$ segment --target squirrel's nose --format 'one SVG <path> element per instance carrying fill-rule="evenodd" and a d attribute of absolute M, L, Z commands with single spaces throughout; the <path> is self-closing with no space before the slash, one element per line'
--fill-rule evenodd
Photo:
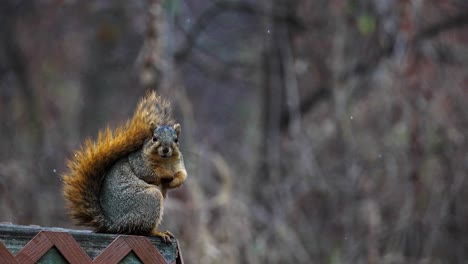
<path fill-rule="evenodd" d="M 169 149 L 166 147 L 164 147 L 162 151 L 165 155 L 166 154 L 169 152 Z"/>

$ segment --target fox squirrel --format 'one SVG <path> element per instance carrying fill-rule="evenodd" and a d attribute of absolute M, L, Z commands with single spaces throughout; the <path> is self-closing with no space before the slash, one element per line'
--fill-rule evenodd
<path fill-rule="evenodd" d="M 163 214 L 163 203 L 166 196 L 167 189 L 177 188 L 185 181 L 187 174 L 178 141 L 182 127 L 171 118 L 169 102 L 163 99 L 153 91 L 148 93 L 139 103 L 132 119 L 113 131 L 108 128 L 100 132 L 95 142 L 87 139 L 81 149 L 75 152 L 74 158 L 68 161 L 69 171 L 63 175 L 64 188 L 63 190 L 71 216 L 80 225 L 95 227 L 95 232 L 161 236 L 166 243 L 174 236 L 168 231 L 162 232 L 157 229 Z"/>

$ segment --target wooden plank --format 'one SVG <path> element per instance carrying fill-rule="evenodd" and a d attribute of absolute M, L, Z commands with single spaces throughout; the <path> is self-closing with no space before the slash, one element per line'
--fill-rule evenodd
<path fill-rule="evenodd" d="M 66 259 L 70 263 L 74 263 L 91 264 L 92 260 L 76 241 L 69 233 L 63 232 L 50 232 L 46 234 L 49 239 L 61 253 Z M 45 231 L 40 231 L 43 232 Z"/>
<path fill-rule="evenodd" d="M 140 259 L 143 263 L 166 264 L 167 262 L 166 261 L 160 253 L 151 243 L 147 238 L 143 239 L 138 239 L 137 240 L 135 236 L 125 236 L 124 238 L 127 243 L 132 249 L 135 253 Z"/>
<path fill-rule="evenodd" d="M 17 262 L 14 257 L 1 242 L 0 244 L 0 261 L 1 259 L 2 263 L 9 264 L 17 264 Z"/>
<path fill-rule="evenodd" d="M 0 242 L 4 244 L 7 249 L 13 254 L 18 254 L 27 243 L 41 231 L 65 232 L 69 234 L 77 241 L 79 245 L 87 254 L 92 259 L 96 258 L 113 241 L 119 236 L 115 234 L 99 234 L 89 231 L 58 228 L 47 228 L 36 226 L 24 226 L 8 224 L 0 224 Z M 146 237 L 161 253 L 167 263 L 175 263 L 177 256 L 177 243 L 175 240 L 170 243 L 165 243 L 158 237 Z M 42 241 L 43 245 L 52 247 L 54 244 L 47 239 L 48 243 Z M 24 251 L 20 256 L 27 262 L 27 256 Z"/>
<path fill-rule="evenodd" d="M 49 240 L 45 233 L 40 232 L 40 233 L 30 240 L 15 256 L 16 260 L 20 263 L 29 264 L 33 264 L 37 262 L 49 249 L 53 247 L 53 243 Z M 8 247 L 8 244 L 5 245 Z"/>
<path fill-rule="evenodd" d="M 98 264 L 113 263 L 117 263 L 121 261 L 131 251 L 131 248 L 126 242 L 122 236 L 120 236 L 112 242 L 99 256 L 98 255 L 94 261 L 94 262 Z"/>
<path fill-rule="evenodd" d="M 177 255 L 176 264 L 184 264 L 184 262 L 181 250 L 180 249 L 180 245 L 178 241 L 177 242 Z"/>

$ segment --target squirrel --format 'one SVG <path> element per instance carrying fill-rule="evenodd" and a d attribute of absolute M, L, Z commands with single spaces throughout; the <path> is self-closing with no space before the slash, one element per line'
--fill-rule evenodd
<path fill-rule="evenodd" d="M 182 127 L 172 119 L 169 102 L 163 99 L 152 90 L 140 101 L 132 118 L 123 125 L 112 131 L 108 128 L 99 132 L 96 142 L 88 138 L 79 150 L 74 153 L 74 157 L 68 161 L 68 171 L 62 177 L 64 183 L 63 192 L 72 218 L 80 225 L 95 227 L 95 232 L 160 236 L 166 243 L 174 237 L 169 231 L 160 232 L 158 228 L 163 214 L 163 206 L 167 190 L 179 187 L 185 180 L 187 176 L 182 154 L 179 147 L 179 139 Z"/>

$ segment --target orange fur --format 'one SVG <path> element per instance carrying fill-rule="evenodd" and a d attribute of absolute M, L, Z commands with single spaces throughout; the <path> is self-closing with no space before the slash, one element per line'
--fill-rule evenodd
<path fill-rule="evenodd" d="M 174 123 L 170 114 L 170 103 L 158 96 L 156 92 L 151 91 L 140 101 L 137 107 L 132 119 L 127 122 L 113 131 L 109 128 L 100 131 L 96 140 L 87 139 L 79 150 L 74 153 L 74 157 L 68 161 L 68 165 L 69 171 L 63 175 L 64 186 L 63 190 L 71 216 L 78 224 L 95 227 L 97 229 L 102 228 L 103 220 L 102 211 L 100 207 L 99 194 L 102 180 L 109 168 L 118 160 L 141 148 L 145 140 L 152 137 L 152 131 L 155 125 L 173 125 Z"/>

